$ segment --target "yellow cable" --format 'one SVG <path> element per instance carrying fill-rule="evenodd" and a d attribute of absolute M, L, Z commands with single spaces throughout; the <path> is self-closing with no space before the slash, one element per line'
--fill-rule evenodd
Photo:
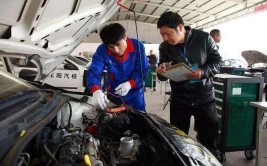
<path fill-rule="evenodd" d="M 24 136 L 26 132 L 26 130 L 22 130 L 20 133 L 19 138 L 20 136 L 20 138 Z"/>
<path fill-rule="evenodd" d="M 91 166 L 91 164 L 90 159 L 88 154 L 85 154 L 84 157 L 84 161 L 86 165 L 87 166 Z"/>

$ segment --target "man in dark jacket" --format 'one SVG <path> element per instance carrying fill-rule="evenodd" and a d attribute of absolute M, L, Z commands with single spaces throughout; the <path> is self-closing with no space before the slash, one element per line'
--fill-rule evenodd
<path fill-rule="evenodd" d="M 155 54 L 153 54 L 153 50 L 150 50 L 150 53 L 148 57 L 148 62 L 150 66 L 155 67 L 157 66 L 157 58 Z"/>
<path fill-rule="evenodd" d="M 188 134 L 191 116 L 193 115 L 195 119 L 195 126 L 198 133 L 196 138 L 205 146 L 217 157 L 217 152 L 216 141 L 218 133 L 218 119 L 215 104 L 214 90 L 213 88 L 212 77 L 219 72 L 220 66 L 222 59 L 214 42 L 209 34 L 205 32 L 187 27 L 185 28 L 182 18 L 177 13 L 171 12 L 167 12 L 161 15 L 157 23 L 157 27 L 164 40 L 160 45 L 159 50 L 160 55 L 159 66 L 157 69 L 157 73 L 162 73 L 166 72 L 167 63 L 171 63 L 173 65 L 182 62 L 186 64 L 194 70 L 194 72 L 185 74 L 188 80 L 179 82 L 170 81 L 172 92 L 170 107 L 170 123 Z M 158 74 L 158 78 L 163 81 L 167 79 Z"/>
<path fill-rule="evenodd" d="M 210 31 L 210 34 L 213 39 L 214 39 L 214 43 L 215 42 L 218 49 L 219 51 L 219 47 L 217 43 L 220 43 L 221 39 L 221 37 L 220 30 L 218 29 L 214 29 Z"/>

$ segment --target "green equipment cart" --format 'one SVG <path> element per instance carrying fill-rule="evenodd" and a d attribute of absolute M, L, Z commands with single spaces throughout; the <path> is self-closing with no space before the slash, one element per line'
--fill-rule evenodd
<path fill-rule="evenodd" d="M 216 107 L 219 120 L 219 126 L 218 147 L 220 151 L 220 159 L 223 163 L 226 159 L 225 152 L 241 151 L 245 151 L 246 158 L 251 160 L 255 158 L 256 140 L 256 123 L 257 119 L 256 108 L 255 108 L 248 104 L 253 101 L 262 101 L 263 85 L 264 78 L 260 77 L 250 77 L 234 75 L 224 74 L 218 74 L 213 78 L 214 84 L 216 103 Z"/>
<path fill-rule="evenodd" d="M 150 66 L 149 68 L 148 75 L 145 81 L 145 87 L 154 88 L 156 87 L 156 80 L 155 69 L 157 68 L 153 67 Z"/>

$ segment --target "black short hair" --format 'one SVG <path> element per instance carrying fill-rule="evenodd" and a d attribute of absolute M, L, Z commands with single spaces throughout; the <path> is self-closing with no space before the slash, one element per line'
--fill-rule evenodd
<path fill-rule="evenodd" d="M 176 27 L 180 24 L 184 25 L 184 22 L 180 15 L 171 11 L 170 11 L 163 13 L 158 20 L 157 24 L 157 28 L 162 28 L 160 27 L 166 26 L 173 29 L 178 28 Z"/>
<path fill-rule="evenodd" d="M 107 45 L 111 44 L 115 44 L 119 41 L 124 38 L 126 34 L 125 35 L 126 30 L 125 29 L 121 24 L 117 23 L 113 23 L 108 25 L 107 25 L 102 28 L 100 32 L 100 37 L 103 43 Z"/>
<path fill-rule="evenodd" d="M 210 31 L 210 34 L 213 38 L 216 34 L 220 34 L 220 30 L 216 29 L 214 29 Z"/>

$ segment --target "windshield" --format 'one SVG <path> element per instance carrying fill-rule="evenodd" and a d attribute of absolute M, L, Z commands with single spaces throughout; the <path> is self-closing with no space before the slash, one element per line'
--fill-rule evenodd
<path fill-rule="evenodd" d="M 35 88 L 29 84 L 15 77 L 10 74 L 5 72 L 0 69 L 0 100 L 7 98 L 16 94 L 19 92 L 31 91 L 32 90 L 37 89 Z"/>
<path fill-rule="evenodd" d="M 248 64 L 245 62 L 241 60 L 237 59 L 228 59 L 224 61 L 223 60 L 222 66 L 227 67 L 244 68 L 247 68 Z"/>
<path fill-rule="evenodd" d="M 74 57 L 70 55 L 70 56 L 67 57 L 67 58 L 77 64 L 85 67 L 85 66 L 88 64 L 84 62 L 79 59 Z"/>

